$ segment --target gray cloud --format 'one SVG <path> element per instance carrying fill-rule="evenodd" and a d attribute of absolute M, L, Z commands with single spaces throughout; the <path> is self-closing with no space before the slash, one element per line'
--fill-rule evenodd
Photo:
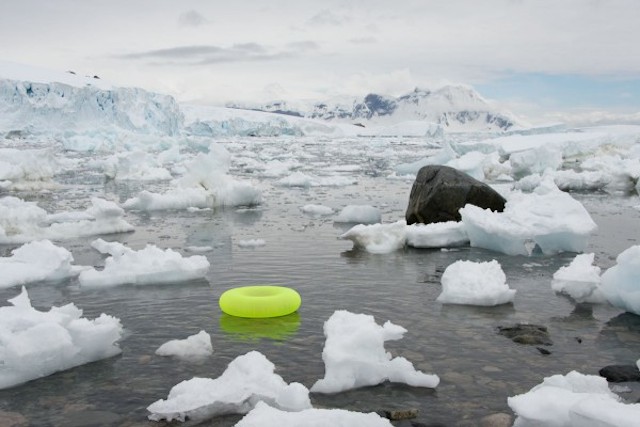
<path fill-rule="evenodd" d="M 182 14 L 181 14 L 178 20 L 179 25 L 183 27 L 197 27 L 210 23 L 203 15 L 198 12 L 194 10 L 191 10 Z"/>
<path fill-rule="evenodd" d="M 318 45 L 313 41 L 290 42 L 281 49 L 277 49 L 254 42 L 235 44 L 229 47 L 223 47 L 211 45 L 180 46 L 119 55 L 116 56 L 121 59 L 138 60 L 149 60 L 156 64 L 174 64 L 195 65 L 217 63 L 250 62 L 269 61 L 297 57 L 309 51 L 318 49 Z"/>
<path fill-rule="evenodd" d="M 307 24 L 313 26 L 341 26 L 351 21 L 350 17 L 343 15 L 339 15 L 327 9 L 324 9 L 317 13 L 306 21 Z"/>

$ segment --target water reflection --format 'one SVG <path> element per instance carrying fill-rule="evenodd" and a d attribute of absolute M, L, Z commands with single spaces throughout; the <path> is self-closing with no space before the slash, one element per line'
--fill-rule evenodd
<path fill-rule="evenodd" d="M 298 311 L 289 315 L 271 318 L 260 318 L 254 319 L 237 317 L 222 313 L 219 319 L 219 326 L 222 331 L 234 340 L 245 341 L 256 341 L 260 339 L 267 339 L 279 341 L 284 341 L 296 334 L 300 325 L 300 317 Z"/>

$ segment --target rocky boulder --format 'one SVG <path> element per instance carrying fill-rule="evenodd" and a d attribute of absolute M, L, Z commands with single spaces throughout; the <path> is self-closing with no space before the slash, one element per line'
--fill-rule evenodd
<path fill-rule="evenodd" d="M 420 169 L 412 188 L 406 213 L 407 224 L 421 223 L 425 224 L 452 221 L 460 221 L 461 217 L 458 211 L 467 204 L 472 204 L 484 209 L 488 208 L 494 211 L 504 211 L 506 200 L 488 185 L 473 178 L 465 173 L 447 166 L 429 165 Z"/>

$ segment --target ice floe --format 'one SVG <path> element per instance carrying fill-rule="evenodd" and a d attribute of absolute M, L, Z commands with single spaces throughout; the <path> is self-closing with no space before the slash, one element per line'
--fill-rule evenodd
<path fill-rule="evenodd" d="M 551 287 L 556 292 L 566 294 L 579 303 L 585 302 L 592 303 L 601 303 L 607 301 L 600 288 L 601 279 L 600 276 L 600 267 L 593 265 L 595 256 L 594 253 L 578 254 L 568 266 L 562 267 L 554 273 Z"/>
<path fill-rule="evenodd" d="M 210 336 L 206 331 L 202 330 L 198 333 L 190 336 L 184 339 L 176 339 L 166 342 L 159 347 L 154 353 L 160 356 L 171 356 L 186 360 L 199 359 L 209 356 L 213 353 L 213 349 Z"/>
<path fill-rule="evenodd" d="M 441 277 L 442 293 L 437 297 L 437 301 L 447 304 L 457 304 L 487 306 L 493 306 L 508 303 L 513 301 L 516 291 L 509 288 L 506 282 L 506 277 L 500 265 L 496 260 L 485 262 L 458 261 L 448 266 Z"/>

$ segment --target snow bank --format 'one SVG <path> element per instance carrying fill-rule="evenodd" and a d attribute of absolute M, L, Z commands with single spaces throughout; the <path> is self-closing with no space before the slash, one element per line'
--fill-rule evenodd
<path fill-rule="evenodd" d="M 564 251 L 581 252 L 586 249 L 589 237 L 598 228 L 582 204 L 558 188 L 550 179 L 546 179 L 531 195 L 515 191 L 509 196 L 503 212 L 495 212 L 472 205 L 467 205 L 459 211 L 469 237 L 471 246 L 489 249 L 511 255 L 529 255 L 537 246 L 545 255 Z"/>
<path fill-rule="evenodd" d="M 488 262 L 457 261 L 447 267 L 441 278 L 442 291 L 436 300 L 442 303 L 487 306 L 493 306 L 508 303 L 513 301 L 516 291 L 509 288 L 506 282 L 506 277 L 500 265 L 496 260 Z"/>
<path fill-rule="evenodd" d="M 122 218 L 124 212 L 118 205 L 113 202 L 97 198 L 91 198 L 92 205 L 84 211 L 78 212 L 62 212 L 55 214 L 49 214 L 33 202 L 28 202 L 12 196 L 0 198 L 0 244 L 6 244 L 25 243 L 36 239 L 66 240 L 78 237 L 105 234 L 128 232 L 133 231 L 133 227 Z"/>
<path fill-rule="evenodd" d="M 349 205 L 344 207 L 334 219 L 335 222 L 348 223 L 353 223 L 370 224 L 379 223 L 381 220 L 381 215 L 380 210 L 372 206 L 366 205 Z"/>
<path fill-rule="evenodd" d="M 75 266 L 71 265 L 73 261 L 73 255 L 64 248 L 56 246 L 48 240 L 41 240 L 28 243 L 12 251 L 13 256 L 0 258 L 0 288 L 6 288 L 41 281 L 49 281 L 54 282 L 77 276 L 80 272 L 89 267 Z"/>
<path fill-rule="evenodd" d="M 328 426 L 335 427 L 393 427 L 390 421 L 381 417 L 375 413 L 362 413 L 340 409 L 306 409 L 299 412 L 292 412 L 282 411 L 272 407 L 262 402 L 258 402 L 255 408 L 237 423 L 235 427 L 324 427 Z"/>
<path fill-rule="evenodd" d="M 527 393 L 508 398 L 508 404 L 517 416 L 514 426 L 521 427 L 533 426 L 560 427 L 640 426 L 640 404 L 623 404 L 618 396 L 610 391 L 606 379 L 602 377 L 583 374 L 573 371 L 564 376 L 556 375 L 545 378 L 542 383 L 534 387 Z"/>
<path fill-rule="evenodd" d="M 577 302 L 600 303 L 607 301 L 600 288 L 600 268 L 593 265 L 595 254 L 578 254 L 569 265 L 561 268 L 554 273 L 551 287 L 555 292 L 567 294 Z"/>
<path fill-rule="evenodd" d="M 144 190 L 136 197 L 127 200 L 123 205 L 125 209 L 144 210 L 142 211 L 196 208 L 209 208 L 221 206 L 247 206 L 256 205 L 261 202 L 261 191 L 248 182 L 239 181 L 227 174 L 230 166 L 230 155 L 225 148 L 217 144 L 212 144 L 207 154 L 201 153 L 192 161 L 185 165 L 186 174 L 175 182 L 176 188 L 170 190 L 163 194 L 154 193 Z"/>
<path fill-rule="evenodd" d="M 23 286 L 21 294 L 8 301 L 13 305 L 0 307 L 0 354 L 2 361 L 0 365 L 0 390 L 77 366 L 119 354 L 121 350 L 116 343 L 122 336 L 122 328 L 119 319 L 104 314 L 93 320 L 81 317 L 83 312 L 72 303 L 59 307 L 53 307 L 48 311 L 39 311 L 33 308 L 25 288 Z"/>
<path fill-rule="evenodd" d="M 155 354 L 162 356 L 173 356 L 182 359 L 190 360 L 191 359 L 198 359 L 210 356 L 213 352 L 210 335 L 203 330 L 198 333 L 181 340 L 171 340 L 163 344 L 156 350 Z"/>
<path fill-rule="evenodd" d="M 403 248 L 406 240 L 406 221 L 402 220 L 391 224 L 373 224 L 369 225 L 359 224 L 353 227 L 338 238 L 342 239 L 354 241 L 354 247 L 362 248 L 371 253 L 383 254 L 392 252 Z"/>
<path fill-rule="evenodd" d="M 220 377 L 215 379 L 195 377 L 178 384 L 171 389 L 166 400 L 161 399 L 148 406 L 149 419 L 157 421 L 162 420 L 183 420 L 187 417 L 192 420 L 202 420 L 225 414 L 244 414 L 254 408 L 258 402 L 263 401 L 271 406 L 289 411 L 298 411 L 311 408 L 308 389 L 301 384 L 293 382 L 288 384 L 278 375 L 274 373 L 275 366 L 262 354 L 255 350 L 234 359 Z"/>
<path fill-rule="evenodd" d="M 442 248 L 463 246 L 469 244 L 469 239 L 465 229 L 464 223 L 452 221 L 438 223 L 424 224 L 417 223 L 407 226 L 406 231 L 407 245 L 416 248 Z"/>
<path fill-rule="evenodd" d="M 616 260 L 617 264 L 606 271 L 601 277 L 602 285 L 600 289 L 609 302 L 613 305 L 632 313 L 640 315 L 640 244 L 629 248 L 619 254 Z"/>
<path fill-rule="evenodd" d="M 378 325 L 372 316 L 340 310 L 335 312 L 324 324 L 324 332 L 326 340 L 322 355 L 325 366 L 325 377 L 317 381 L 311 388 L 311 392 L 335 393 L 356 388 L 374 385 L 387 381 L 405 383 L 412 386 L 435 388 L 439 382 L 438 376 L 425 374 L 415 369 L 411 362 L 402 357 L 393 358 L 384 348 L 384 342 L 401 339 L 406 331 L 403 327 L 387 322 L 382 326 Z"/>
<path fill-rule="evenodd" d="M 99 271 L 93 268 L 82 272 L 79 277 L 80 285 L 87 287 L 103 287 L 124 284 L 134 284 L 138 285 L 172 283 L 181 282 L 203 278 L 206 274 L 210 265 L 206 257 L 199 255 L 185 257 L 170 249 L 163 250 L 154 245 L 149 244 L 143 249 L 136 251 L 116 242 L 106 242 L 100 238 L 91 243 L 95 249 L 102 253 L 107 253 L 112 255 L 105 260 L 104 269 Z"/>

